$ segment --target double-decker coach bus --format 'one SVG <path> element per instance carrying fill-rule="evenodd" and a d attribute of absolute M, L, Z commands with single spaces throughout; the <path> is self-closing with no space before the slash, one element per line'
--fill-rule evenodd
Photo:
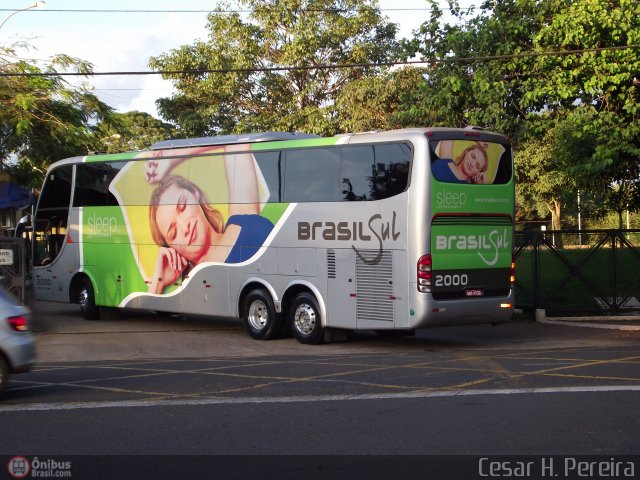
<path fill-rule="evenodd" d="M 350 134 L 326 138 L 311 135 L 273 132 L 166 141 L 153 145 L 148 151 L 78 157 L 55 162 L 47 172 L 35 214 L 33 242 L 33 278 L 37 300 L 79 303 L 84 318 L 97 319 L 119 307 L 199 315 L 240 317 L 253 339 L 272 339 L 290 332 L 301 342 L 315 344 L 330 338 L 332 333 L 362 329 L 410 331 L 421 327 L 505 321 L 512 315 L 514 274 L 513 258 L 514 192 L 511 147 L 505 136 L 476 129 L 424 128 Z"/>

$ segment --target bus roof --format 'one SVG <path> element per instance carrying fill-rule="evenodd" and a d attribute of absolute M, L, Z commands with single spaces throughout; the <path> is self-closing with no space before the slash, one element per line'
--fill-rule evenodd
<path fill-rule="evenodd" d="M 509 142 L 508 138 L 498 133 L 488 131 L 475 127 L 458 128 L 444 127 L 414 127 L 394 130 L 341 133 L 333 137 L 324 137 L 320 135 L 296 132 L 268 132 L 245 134 L 223 135 L 217 136 L 166 140 L 155 143 L 147 151 L 169 150 L 205 146 L 214 146 L 234 144 L 244 144 L 301 140 L 317 140 L 323 144 L 333 139 L 342 144 L 359 144 L 374 141 L 393 141 L 406 140 L 414 136 L 438 138 L 444 136 L 462 139 L 470 137 L 481 137 L 486 141 Z M 48 167 L 47 172 L 62 165 L 80 163 L 89 161 L 94 162 L 129 160 L 133 159 L 132 155 L 141 152 L 125 152 L 114 154 L 92 154 L 64 159 L 53 163 Z M 308 146 L 313 146 L 314 142 L 304 143 Z"/>
<path fill-rule="evenodd" d="M 161 141 L 154 144 L 150 148 L 150 150 L 156 150 L 218 145 L 255 143 L 259 142 L 278 141 L 318 138 L 322 137 L 318 135 L 294 132 L 265 132 L 261 133 L 249 134 L 225 135 L 208 137 L 201 137 L 189 139 L 177 139 Z"/>

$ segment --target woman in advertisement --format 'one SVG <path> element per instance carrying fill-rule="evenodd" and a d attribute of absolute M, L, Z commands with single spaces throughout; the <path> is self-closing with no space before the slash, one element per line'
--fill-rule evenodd
<path fill-rule="evenodd" d="M 485 183 L 485 179 L 484 174 L 487 170 L 489 163 L 487 151 L 488 144 L 482 142 L 478 142 L 464 149 L 462 153 L 453 161 L 453 153 L 454 141 L 448 140 L 444 140 L 439 143 L 438 150 L 438 154 L 439 158 L 432 162 L 432 171 L 436 179 L 443 182 L 456 183 L 472 183 L 481 184 Z"/>
<path fill-rule="evenodd" d="M 184 158 L 163 159 L 155 158 L 148 160 L 145 169 L 145 181 L 158 185 L 152 194 L 149 206 L 149 218 L 153 239 L 160 247 L 152 279 L 149 288 L 150 293 L 160 294 L 180 277 L 184 277 L 192 268 L 201 263 L 238 263 L 246 260 L 256 253 L 273 228 L 272 222 L 260 215 L 259 192 L 255 163 L 252 155 L 248 153 L 228 153 L 223 157 L 228 189 L 228 218 L 225 223 L 222 213 L 211 206 L 201 188 L 182 176 L 171 173 L 176 164 L 183 162 Z"/>

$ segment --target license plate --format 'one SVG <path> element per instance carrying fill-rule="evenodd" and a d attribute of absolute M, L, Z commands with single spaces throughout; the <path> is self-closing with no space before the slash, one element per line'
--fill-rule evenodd
<path fill-rule="evenodd" d="M 477 297 L 484 296 L 484 290 L 482 289 L 472 289 L 470 288 L 465 290 L 465 296 L 470 297 Z"/>

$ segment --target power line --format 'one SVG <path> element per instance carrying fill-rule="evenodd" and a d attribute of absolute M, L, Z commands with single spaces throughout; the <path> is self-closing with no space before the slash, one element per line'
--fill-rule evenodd
<path fill-rule="evenodd" d="M 41 8 L 37 10 L 30 10 L 32 12 L 77 13 L 253 13 L 253 10 L 245 9 L 206 9 L 202 10 L 196 9 L 53 9 Z M 414 7 L 410 8 L 379 8 L 379 12 L 410 12 L 414 11 L 421 12 L 429 12 L 433 10 L 432 8 L 421 7 Z M 300 12 L 333 13 L 339 13 L 352 11 L 344 9 L 301 9 Z M 458 10 L 463 11 L 478 7 L 474 5 L 459 7 L 458 9 L 447 7 L 440 7 L 440 10 Z M 20 9 L 14 9 L 0 8 L 0 12 L 15 12 Z"/>
<path fill-rule="evenodd" d="M 273 67 L 233 68 L 186 70 L 131 71 L 94 72 L 90 73 L 66 72 L 1 72 L 0 77 L 36 77 L 59 76 L 132 76 L 155 75 L 188 75 L 236 73 L 264 73 L 282 71 L 331 70 L 357 68 L 370 68 L 425 64 L 429 65 L 451 63 L 483 63 L 493 61 L 497 61 L 548 56 L 564 57 L 578 54 L 611 51 L 630 50 L 640 48 L 640 44 L 625 46 L 603 47 L 561 51 L 531 52 L 525 52 L 514 54 L 487 56 L 463 57 L 449 57 L 438 59 L 429 59 L 372 63 L 287 66 Z"/>
<path fill-rule="evenodd" d="M 168 87 L 166 88 L 92 88 L 91 91 L 167 91 L 172 89 Z"/>

